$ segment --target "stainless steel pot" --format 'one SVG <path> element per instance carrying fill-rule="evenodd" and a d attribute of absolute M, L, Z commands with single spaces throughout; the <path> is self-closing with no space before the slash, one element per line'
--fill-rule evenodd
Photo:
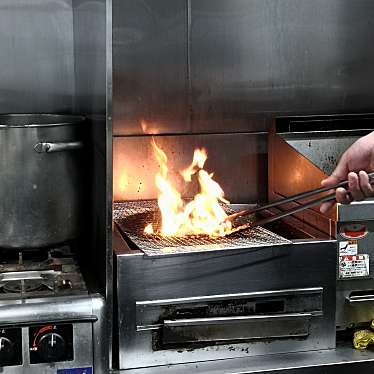
<path fill-rule="evenodd" d="M 82 158 L 84 117 L 79 116 L 40 114 L 5 114 L 0 116 L 0 248 L 9 248 L 20 249 L 53 246 L 67 241 L 76 237 L 80 228 L 81 206 L 84 194 L 82 169 L 80 165 Z"/>

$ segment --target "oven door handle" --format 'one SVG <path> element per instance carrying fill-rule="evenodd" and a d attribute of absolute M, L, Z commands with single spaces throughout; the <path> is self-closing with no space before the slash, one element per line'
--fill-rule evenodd
<path fill-rule="evenodd" d="M 164 344 L 178 344 L 199 342 L 244 340 L 278 338 L 293 337 L 307 337 L 309 334 L 310 321 L 313 315 L 312 313 L 287 313 L 283 314 L 221 317 L 207 318 L 197 318 L 173 320 L 165 320 L 163 326 L 163 331 L 162 338 Z"/>
<path fill-rule="evenodd" d="M 267 321 L 276 321 L 280 322 L 283 320 L 305 318 L 311 318 L 313 313 L 288 313 L 286 314 L 263 315 L 243 316 L 214 317 L 212 318 L 194 318 L 188 319 L 166 320 L 164 322 L 164 326 L 171 327 L 186 327 L 197 326 L 220 325 L 225 325 L 230 323 L 254 322 L 259 323 Z"/>

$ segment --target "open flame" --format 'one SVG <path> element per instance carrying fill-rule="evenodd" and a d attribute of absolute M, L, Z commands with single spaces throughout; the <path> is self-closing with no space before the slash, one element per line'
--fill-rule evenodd
<path fill-rule="evenodd" d="M 193 175 L 197 175 L 200 191 L 191 201 L 187 202 L 183 201 L 181 195 L 168 178 L 167 157 L 161 148 L 159 148 L 153 139 L 152 144 L 155 156 L 160 166 L 160 170 L 155 177 L 155 182 L 159 191 L 158 202 L 162 217 L 162 225 L 160 234 L 166 236 L 198 235 L 203 234 L 211 236 L 224 236 L 230 233 L 232 229 L 232 225 L 230 221 L 224 221 L 227 216 L 219 202 L 230 204 L 224 197 L 224 192 L 218 183 L 213 180 L 213 173 L 210 174 L 203 169 L 207 158 L 207 154 L 205 149 L 196 149 L 194 152 L 193 160 L 190 166 L 181 172 L 182 177 L 186 183 L 191 183 Z M 151 223 L 145 227 L 144 232 L 149 235 L 155 233 Z"/>

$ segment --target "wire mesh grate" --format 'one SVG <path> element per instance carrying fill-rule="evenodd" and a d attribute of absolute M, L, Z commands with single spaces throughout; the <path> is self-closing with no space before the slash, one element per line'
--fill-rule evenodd
<path fill-rule="evenodd" d="M 236 233 L 226 237 L 217 237 L 213 238 L 203 235 L 191 235 L 180 237 L 175 236 L 168 237 L 157 234 L 148 235 L 144 234 L 144 227 L 151 222 L 156 233 L 161 228 L 161 216 L 156 201 L 152 200 L 147 201 L 136 201 L 116 202 L 114 205 L 113 217 L 122 234 L 125 236 L 142 251 L 149 255 L 169 254 L 202 251 L 237 248 L 246 248 L 285 244 L 291 243 L 290 241 L 266 229 L 259 227 Z M 255 218 L 254 217 L 241 217 L 235 221 L 238 226 L 249 222 Z M 235 211 L 228 206 L 223 206 L 227 214 L 231 214 Z"/>

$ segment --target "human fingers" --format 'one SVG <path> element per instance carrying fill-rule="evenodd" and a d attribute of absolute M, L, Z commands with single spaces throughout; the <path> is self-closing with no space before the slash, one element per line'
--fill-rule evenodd
<path fill-rule="evenodd" d="M 329 202 L 325 202 L 321 204 L 320 208 L 320 212 L 324 214 L 325 213 L 329 211 L 335 204 L 335 201 L 327 201 Z"/>
<path fill-rule="evenodd" d="M 320 207 L 320 211 L 321 213 L 325 213 L 331 209 L 335 204 L 337 202 L 344 204 L 348 204 L 352 202 L 352 199 L 350 195 L 347 190 L 341 187 L 340 187 L 336 189 L 336 201 L 330 201 L 322 203 Z"/>
<path fill-rule="evenodd" d="M 341 158 L 338 163 L 338 164 L 332 174 L 327 178 L 322 181 L 321 184 L 323 187 L 327 187 L 332 186 L 340 182 L 341 181 L 345 180 L 349 170 L 348 167 L 347 153 L 345 153 Z"/>
<path fill-rule="evenodd" d="M 331 175 L 325 179 L 321 181 L 321 186 L 324 187 L 331 187 L 336 184 L 339 183 L 340 179 L 334 175 Z"/>
<path fill-rule="evenodd" d="M 352 199 L 350 195 L 347 190 L 341 187 L 336 189 L 336 201 L 343 204 L 348 204 L 352 202 Z"/>
<path fill-rule="evenodd" d="M 370 183 L 370 179 L 368 175 L 365 171 L 360 171 L 359 174 L 359 180 L 360 188 L 363 193 L 365 197 L 369 197 L 374 196 L 374 191 L 373 187 Z"/>
<path fill-rule="evenodd" d="M 364 199 L 364 195 L 361 189 L 360 184 L 359 176 L 355 173 L 351 171 L 348 175 L 348 186 L 350 194 L 354 200 L 359 201 Z"/>

